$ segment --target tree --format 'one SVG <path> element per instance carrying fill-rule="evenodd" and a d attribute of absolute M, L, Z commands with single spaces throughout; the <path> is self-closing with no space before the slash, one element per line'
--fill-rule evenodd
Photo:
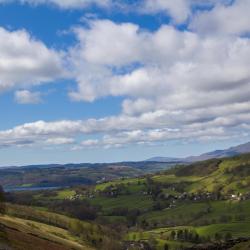
<path fill-rule="evenodd" d="M 164 248 L 164 250 L 169 250 L 169 247 L 167 243 L 165 243 Z"/>
<path fill-rule="evenodd" d="M 224 239 L 226 240 L 224 241 L 228 241 L 228 240 L 232 239 L 232 234 L 229 232 L 228 231 L 225 235 Z"/>
<path fill-rule="evenodd" d="M 151 248 L 154 249 L 155 249 L 157 245 L 157 240 L 152 236 L 154 235 L 150 235 L 149 240 L 148 238 L 148 242 Z"/>
<path fill-rule="evenodd" d="M 140 214 L 140 210 L 136 209 L 131 209 L 133 210 L 128 211 L 127 217 L 128 225 L 130 226 L 134 226 L 136 223 L 137 222 L 137 218 Z"/>
<path fill-rule="evenodd" d="M 81 222 L 77 220 L 72 220 L 70 224 L 70 229 L 72 232 L 73 233 L 77 235 L 80 235 L 83 231 L 84 233 L 84 229 L 83 226 Z"/>
<path fill-rule="evenodd" d="M 194 240 L 195 243 L 199 243 L 200 241 L 199 233 L 198 235 L 196 232 Z"/>
<path fill-rule="evenodd" d="M 141 227 L 144 229 L 148 228 L 149 224 L 144 218 L 141 222 Z"/>
<path fill-rule="evenodd" d="M 215 233 L 215 237 L 214 237 L 216 241 L 220 241 L 221 239 L 221 235 L 219 233 Z"/>
<path fill-rule="evenodd" d="M 189 233 L 187 229 L 185 229 L 184 232 L 184 240 L 187 241 L 189 240 Z"/>
<path fill-rule="evenodd" d="M 135 234 L 133 234 L 133 241 L 136 241 L 137 235 Z"/>
<path fill-rule="evenodd" d="M 176 236 L 176 232 L 174 231 L 172 231 L 171 234 L 171 239 L 174 240 L 175 240 Z"/>
<path fill-rule="evenodd" d="M 177 239 L 179 240 L 183 240 L 183 230 L 178 230 L 177 233 Z"/>

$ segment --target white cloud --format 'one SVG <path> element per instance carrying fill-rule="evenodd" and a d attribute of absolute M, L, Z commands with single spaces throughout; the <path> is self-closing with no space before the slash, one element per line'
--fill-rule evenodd
<path fill-rule="evenodd" d="M 41 93 L 39 92 L 31 92 L 27 90 L 20 90 L 15 92 L 15 99 L 17 103 L 22 104 L 37 104 L 42 102 L 41 95 Z"/>
<path fill-rule="evenodd" d="M 232 0 L 205 0 L 207 1 L 201 0 L 174 0 L 176 1 L 170 0 L 141 0 L 140 8 L 139 9 L 142 13 L 153 14 L 161 13 L 165 13 L 165 15 L 171 17 L 174 24 L 177 24 L 188 23 L 190 19 L 192 19 L 194 12 L 196 12 L 198 8 L 199 9 L 210 9 L 214 7 L 214 6 L 221 5 L 226 6 L 230 4 Z"/>
<path fill-rule="evenodd" d="M 0 62 L 0 93 L 15 88 L 19 88 L 36 85 L 53 81 L 57 78 L 62 77 L 63 75 L 62 59 L 60 53 L 46 47 L 43 43 L 32 38 L 25 30 L 9 31 L 0 27 L 0 55 L 1 53 Z"/>
<path fill-rule="evenodd" d="M 97 139 L 93 140 L 95 139 L 89 139 L 91 140 L 86 140 L 81 142 L 81 146 L 86 147 L 93 147 L 97 146 L 99 142 L 98 141 Z"/>
<path fill-rule="evenodd" d="M 207 34 L 231 34 L 229 35 L 238 34 L 244 34 L 250 32 L 250 21 L 249 17 L 250 9 L 250 0 L 237 0 L 231 5 L 216 5 L 212 11 L 202 12 L 195 17 L 192 22 L 190 26 L 192 29 L 196 30 L 200 33 Z"/>
<path fill-rule="evenodd" d="M 76 141 L 72 138 L 58 137 L 60 138 L 50 138 L 46 140 L 46 144 L 53 145 L 63 145 L 72 144 Z"/>
<path fill-rule="evenodd" d="M 250 75 L 248 66 L 250 62 L 250 42 L 248 38 L 232 37 L 202 37 L 195 33 L 179 31 L 170 26 L 161 26 L 157 32 L 141 31 L 138 26 L 131 24 L 116 24 L 105 20 L 92 23 L 89 29 L 78 29 L 79 46 L 72 50 L 72 59 L 78 84 L 78 91 L 70 93 L 73 99 L 91 101 L 103 96 L 129 96 L 137 99 L 147 99 L 147 102 L 153 102 L 157 105 L 165 100 L 163 104 L 165 108 L 171 108 L 173 103 L 181 107 L 199 105 L 205 102 L 204 96 L 208 96 L 208 92 L 213 93 L 213 98 L 209 98 L 212 105 L 216 96 L 220 97 L 217 101 L 229 98 L 232 91 L 240 91 L 237 102 L 241 100 L 249 86 Z M 100 36 L 104 37 L 109 40 L 116 36 L 115 43 L 117 46 L 102 40 Z M 133 67 L 136 62 L 140 67 Z M 125 107 L 128 111 L 128 101 Z M 196 98 L 192 98 L 193 94 Z"/>
<path fill-rule="evenodd" d="M 177 23 L 181 23 L 187 20 L 187 19 L 191 13 L 190 6 L 190 1 L 186 0 L 174 0 L 176 1 L 170 0 L 144 0 L 143 11 L 151 13 L 163 12 L 163 11 L 169 14 Z"/>
<path fill-rule="evenodd" d="M 119 147 L 133 144 L 156 145 L 163 144 L 171 140 L 176 140 L 185 142 L 189 141 L 214 140 L 226 139 L 234 137 L 237 138 L 242 138 L 250 135 L 250 100 L 249 102 L 232 104 L 214 107 L 208 107 L 193 109 L 186 111 L 174 111 L 160 110 L 152 112 L 146 112 L 140 115 L 131 116 L 123 114 L 119 116 L 108 117 L 100 119 L 94 119 L 74 121 L 67 120 L 63 121 L 47 122 L 41 121 L 30 123 L 15 127 L 9 130 L 0 131 L 0 147 L 6 146 L 53 145 L 72 145 L 72 149 L 79 150 L 83 148 L 110 147 Z M 79 136 L 91 138 L 78 143 Z"/>

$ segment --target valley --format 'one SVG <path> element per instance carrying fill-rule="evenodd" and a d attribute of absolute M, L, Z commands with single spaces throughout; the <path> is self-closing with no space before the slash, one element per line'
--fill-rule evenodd
<path fill-rule="evenodd" d="M 217 245 L 219 249 L 225 249 L 225 244 L 229 244 L 231 249 L 246 249 L 250 243 L 250 153 L 227 158 L 215 159 L 189 164 L 177 164 L 172 168 L 159 171 L 155 173 L 146 173 L 131 177 L 117 177 L 94 184 L 81 184 L 68 186 L 64 188 L 41 190 L 30 190 L 5 193 L 7 217 L 3 220 L 2 225 L 6 227 L 13 218 L 21 218 L 15 221 L 22 224 L 37 223 L 59 228 L 60 236 L 67 232 L 72 235 L 63 236 L 64 240 L 71 240 L 88 249 L 155 249 L 160 250 L 171 249 L 175 250 L 184 249 L 208 249 L 204 247 Z M 52 233 L 58 229 L 51 228 Z"/>

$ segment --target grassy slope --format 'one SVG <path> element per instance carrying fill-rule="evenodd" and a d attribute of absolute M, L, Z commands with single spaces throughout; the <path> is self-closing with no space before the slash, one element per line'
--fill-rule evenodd
<path fill-rule="evenodd" d="M 244 214 L 245 220 L 250 223 L 250 200 L 246 201 L 239 202 L 229 201 L 215 201 L 207 203 L 203 202 L 191 203 L 193 202 L 186 202 L 180 205 L 175 208 L 162 210 L 163 211 L 150 212 L 146 214 L 141 216 L 141 219 L 145 219 L 151 221 L 173 220 L 176 224 L 181 223 L 194 223 L 199 220 L 199 221 L 204 220 L 219 220 L 222 215 L 231 216 L 232 220 L 235 220 L 235 215 L 240 214 Z M 194 215 L 205 210 L 209 206 L 211 210 L 209 213 L 201 215 L 198 219 L 194 219 L 196 218 Z"/>
<path fill-rule="evenodd" d="M 162 250 L 165 243 L 167 243 L 171 249 L 180 249 L 180 246 L 189 246 L 193 244 L 186 242 L 182 242 L 170 241 L 169 238 L 172 231 L 176 231 L 182 229 L 182 230 L 186 229 L 197 232 L 200 236 L 207 237 L 214 237 L 215 233 L 220 233 L 218 234 L 224 235 L 229 232 L 231 233 L 233 237 L 249 237 L 250 231 L 249 222 L 242 223 L 238 223 L 220 224 L 215 224 L 206 226 L 196 227 L 188 226 L 184 226 L 165 228 L 161 228 L 147 231 L 139 232 L 137 231 L 128 233 L 124 240 L 148 240 L 153 237 L 158 241 L 158 249 Z M 240 245 L 245 245 L 244 243 Z"/>
<path fill-rule="evenodd" d="M 92 241 L 98 242 L 100 238 L 104 242 L 109 242 L 112 232 L 107 228 L 99 225 L 95 223 L 74 219 L 67 216 L 46 211 L 44 208 L 39 208 L 24 206 L 9 204 L 7 204 L 6 208 L 6 213 L 10 216 L 23 219 L 32 221 L 37 222 L 48 225 L 52 225 L 59 228 L 64 229 L 67 231 L 74 232 L 74 235 L 78 235 L 81 236 L 81 242 L 85 245 L 92 245 Z M 79 235 L 78 231 L 80 227 L 80 235 Z"/>
<path fill-rule="evenodd" d="M 60 228 L 28 220 L 26 220 L 10 216 L 0 216 L 0 223 L 2 231 L 5 235 L 5 242 L 9 245 L 15 249 L 21 250 L 32 249 L 35 245 L 38 250 L 42 249 L 61 250 L 73 249 L 80 250 L 89 250 L 94 249 L 84 244 L 82 241 L 65 230 Z"/>
<path fill-rule="evenodd" d="M 200 180 L 196 181 L 189 187 L 188 192 L 195 192 L 199 190 L 207 191 L 211 192 L 219 189 L 225 193 L 232 192 L 236 193 L 239 192 L 244 193 L 249 192 L 250 188 L 250 175 L 236 175 L 232 170 L 237 170 L 240 165 L 244 166 L 246 169 L 250 167 L 250 154 L 244 155 L 231 158 L 225 159 L 220 163 L 217 169 L 208 175 L 203 176 Z"/>
<path fill-rule="evenodd" d="M 113 185 L 113 186 L 121 184 L 127 185 L 130 184 L 137 184 L 139 180 L 142 184 L 143 183 L 145 182 L 145 178 L 130 178 L 128 179 L 121 179 L 108 182 L 96 185 L 95 190 L 98 191 L 102 191 L 109 187 Z"/>
<path fill-rule="evenodd" d="M 141 196 L 137 194 L 133 194 L 135 195 L 126 195 L 120 196 L 116 198 L 113 198 L 99 197 L 89 200 L 93 205 L 100 205 L 102 208 L 104 212 L 108 212 L 115 208 L 122 208 L 120 207 L 131 209 L 135 209 L 135 208 L 144 210 L 144 209 L 149 207 L 152 205 L 152 201 L 150 198 L 150 197 Z"/>
<path fill-rule="evenodd" d="M 57 197 L 56 195 L 55 199 L 60 199 L 62 200 L 68 197 L 74 196 L 76 193 L 74 190 L 66 189 L 65 190 L 61 190 L 57 192 Z"/>

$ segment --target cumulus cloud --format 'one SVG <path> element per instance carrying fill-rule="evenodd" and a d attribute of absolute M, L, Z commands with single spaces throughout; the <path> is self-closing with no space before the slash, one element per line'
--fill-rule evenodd
<path fill-rule="evenodd" d="M 17 103 L 22 104 L 37 104 L 42 102 L 41 95 L 41 93 L 39 92 L 32 92 L 28 90 L 20 90 L 15 92 L 15 99 Z"/>
<path fill-rule="evenodd" d="M 51 145 L 61 145 L 72 144 L 76 141 L 72 138 L 60 137 L 54 137 L 56 138 L 51 138 L 47 139 L 45 143 Z"/>
<path fill-rule="evenodd" d="M 75 68 L 75 72 L 79 87 L 77 91 L 70 94 L 72 98 L 78 100 L 92 101 L 103 96 L 129 96 L 136 101 L 127 100 L 124 104 L 125 110 L 129 109 L 128 105 L 138 103 L 138 99 L 144 99 L 144 103 L 151 103 L 146 107 L 152 106 L 152 100 L 156 107 L 172 108 L 173 104 L 181 107 L 198 106 L 207 101 L 203 97 L 213 92 L 213 97 L 209 98 L 207 105 L 215 103 L 215 96 L 219 97 L 217 101 L 221 103 L 221 99 L 229 99 L 231 93 L 240 91 L 237 101 L 241 101 L 249 87 L 250 42 L 248 38 L 232 37 L 202 37 L 195 33 L 186 31 L 182 32 L 168 25 L 163 25 L 155 32 L 141 31 L 137 25 L 131 24 L 117 24 L 110 21 L 93 21 L 88 29 L 81 28 L 76 31 L 80 44 L 73 50 L 71 58 Z M 112 41 L 112 37 L 116 37 L 114 44 L 107 41 Z M 101 35 L 106 39 L 100 39 Z M 138 113 L 138 104 L 136 108 Z M 141 105 L 145 109 L 145 105 Z"/>
<path fill-rule="evenodd" d="M 217 6 L 226 6 L 230 5 L 232 1 L 230 0 L 205 0 L 207 1 L 201 0 L 174 0 L 176 1 L 168 0 L 141 0 L 139 5 L 138 6 L 139 11 L 143 13 L 152 14 L 162 13 L 166 15 L 171 18 L 172 23 L 177 24 L 188 23 L 193 17 L 194 13 L 201 9 L 205 10 L 209 10 L 214 7 Z"/>
<path fill-rule="evenodd" d="M 250 21 L 249 17 L 250 7 L 250 0 L 235 0 L 232 5 L 219 4 L 214 7 L 212 11 L 200 12 L 192 21 L 189 27 L 195 30 L 202 34 L 228 34 L 232 35 L 236 34 L 240 35 L 250 33 Z"/>
<path fill-rule="evenodd" d="M 143 11 L 150 13 L 164 12 L 162 11 L 168 12 L 169 15 L 174 18 L 174 19 L 177 23 L 181 23 L 184 22 L 188 18 L 191 13 L 190 5 L 190 1 L 184 0 L 174 0 L 176 1 L 168 0 L 145 0 L 144 3 L 143 7 Z"/>
<path fill-rule="evenodd" d="M 77 150 L 88 148 L 105 147 L 103 148 L 120 147 L 130 145 L 159 145 L 172 140 L 186 142 L 208 140 L 222 140 L 232 138 L 242 138 L 250 136 L 250 101 L 243 103 L 237 103 L 214 107 L 208 107 L 192 109 L 188 111 L 181 110 L 177 111 L 163 110 L 159 110 L 152 112 L 146 112 L 140 115 L 134 116 L 122 114 L 118 116 L 113 116 L 100 119 L 94 119 L 73 121 L 69 120 L 50 122 L 40 121 L 21 125 L 8 130 L 0 131 L 0 146 L 22 146 L 37 145 L 41 146 L 52 145 L 69 145 L 72 149 Z M 79 136 L 93 139 L 86 139 L 79 143 L 77 143 Z"/>
<path fill-rule="evenodd" d="M 31 37 L 25 30 L 9 31 L 0 27 L 0 55 L 1 53 L 0 62 L 0 93 L 15 88 L 20 88 L 28 86 L 32 86 L 53 81 L 58 78 L 63 76 L 64 72 L 62 64 L 62 57 L 60 53 L 52 49 L 47 48 L 42 42 Z"/>

